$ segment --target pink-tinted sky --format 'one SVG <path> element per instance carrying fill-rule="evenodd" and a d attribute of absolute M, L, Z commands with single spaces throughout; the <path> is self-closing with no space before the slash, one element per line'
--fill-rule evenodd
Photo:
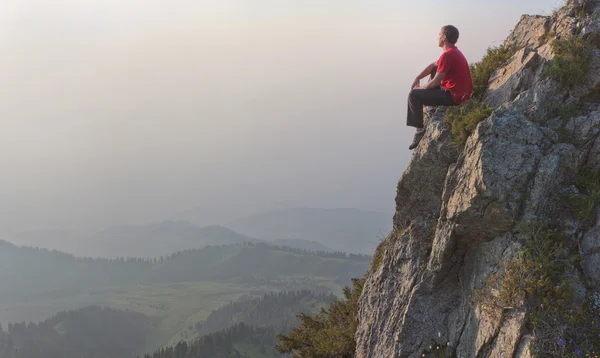
<path fill-rule="evenodd" d="M 50 228 L 94 230 L 109 225 L 182 218 L 205 224 L 227 221 L 246 214 L 287 206 L 350 207 L 391 212 L 394 208 L 395 186 L 411 155 L 406 146 L 413 133 L 405 127 L 406 96 L 412 79 L 441 53 L 435 43 L 440 26 L 452 23 L 462 31 L 458 45 L 472 62 L 479 60 L 488 46 L 499 45 L 524 13 L 549 13 L 558 5 L 549 1 L 358 1 L 354 0 L 308 1 L 262 0 L 245 1 L 73 0 L 4 0 L 0 6 L 0 112 L 2 116 L 0 123 L 0 232 Z"/>

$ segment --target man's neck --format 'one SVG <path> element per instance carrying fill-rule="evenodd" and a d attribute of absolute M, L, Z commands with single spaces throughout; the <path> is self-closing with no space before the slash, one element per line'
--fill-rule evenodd
<path fill-rule="evenodd" d="M 446 43 L 442 46 L 444 52 L 448 50 L 457 47 L 454 44 Z"/>

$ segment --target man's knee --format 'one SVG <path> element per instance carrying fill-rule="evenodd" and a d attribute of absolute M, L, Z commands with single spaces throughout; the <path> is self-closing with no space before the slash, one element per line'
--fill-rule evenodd
<path fill-rule="evenodd" d="M 412 99 L 414 100 L 415 99 L 419 98 L 419 91 L 418 89 L 414 89 L 410 91 L 408 96 L 409 100 Z"/>
<path fill-rule="evenodd" d="M 418 106 L 421 103 L 417 93 L 419 93 L 417 91 L 413 90 L 411 90 L 408 95 L 407 102 L 409 106 L 410 107 L 414 106 Z"/>

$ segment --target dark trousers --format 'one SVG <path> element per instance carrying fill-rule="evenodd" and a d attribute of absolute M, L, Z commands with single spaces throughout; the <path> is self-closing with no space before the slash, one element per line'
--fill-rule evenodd
<path fill-rule="evenodd" d="M 410 91 L 408 98 L 408 103 L 407 126 L 410 126 L 418 128 L 424 128 L 423 117 L 423 106 L 451 106 L 455 105 L 454 101 L 449 91 L 443 90 L 439 87 L 435 88 L 429 89 L 414 89 Z M 433 68 L 430 78 L 432 79 L 435 75 L 437 71 L 437 66 Z"/>

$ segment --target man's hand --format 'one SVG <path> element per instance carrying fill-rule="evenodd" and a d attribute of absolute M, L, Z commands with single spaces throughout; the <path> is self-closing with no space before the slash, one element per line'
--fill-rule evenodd
<path fill-rule="evenodd" d="M 411 89 L 419 88 L 420 86 L 420 81 L 419 79 L 415 79 L 415 80 L 411 86 Z"/>

